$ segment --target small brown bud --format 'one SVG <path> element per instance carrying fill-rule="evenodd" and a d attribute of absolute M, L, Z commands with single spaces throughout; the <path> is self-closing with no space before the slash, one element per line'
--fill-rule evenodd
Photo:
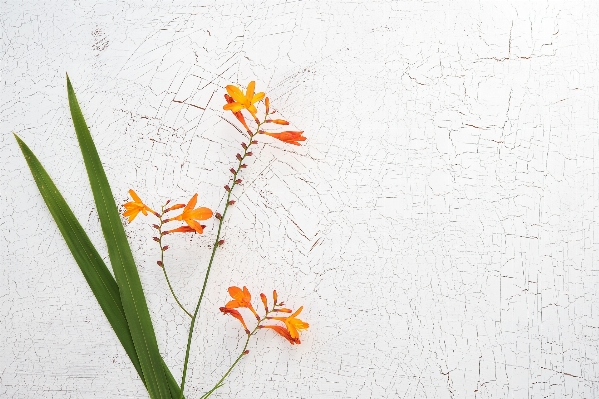
<path fill-rule="evenodd" d="M 222 218 L 222 215 L 221 214 L 217 212 L 215 215 L 215 218 L 219 220 L 223 219 Z"/>
<path fill-rule="evenodd" d="M 239 154 L 236 154 L 236 157 L 240 162 L 242 158 L 241 154 L 237 153 Z"/>
<path fill-rule="evenodd" d="M 218 241 L 218 245 L 221 246 L 226 242 L 224 241 L 226 240 L 222 239 Z"/>
<path fill-rule="evenodd" d="M 158 224 L 153 224 L 152 227 L 156 229 L 160 229 L 160 226 L 156 225 Z"/>
<path fill-rule="evenodd" d="M 236 174 L 236 172 L 232 167 L 229 171 L 233 174 Z"/>
<path fill-rule="evenodd" d="M 251 156 L 254 154 L 251 152 L 252 151 L 246 153 L 247 156 Z"/>
<path fill-rule="evenodd" d="M 249 350 L 245 350 L 243 353 L 245 355 L 247 355 L 251 352 Z"/>
<path fill-rule="evenodd" d="M 229 186 L 230 185 L 226 185 L 225 184 L 224 189 L 228 192 L 231 190 Z"/>
<path fill-rule="evenodd" d="M 247 328 L 245 331 L 247 335 L 250 335 L 250 332 Z M 248 351 L 247 351 L 248 353 L 250 352 Z M 244 354 L 246 354 L 245 351 Z"/>
<path fill-rule="evenodd" d="M 166 201 L 165 206 L 169 204 L 171 201 L 170 199 Z"/>
<path fill-rule="evenodd" d="M 250 143 L 254 144 L 258 144 L 258 141 L 256 140 L 254 140 Z"/>
<path fill-rule="evenodd" d="M 158 218 L 162 217 L 161 216 L 161 215 L 154 211 L 153 214 Z"/>
<path fill-rule="evenodd" d="M 243 164 L 239 167 L 244 169 L 248 166 L 246 164 Z"/>
<path fill-rule="evenodd" d="M 242 142 L 241 145 L 244 149 L 247 149 L 247 144 Z"/>
<path fill-rule="evenodd" d="M 240 179 L 239 179 L 235 180 L 236 185 L 237 184 L 239 184 L 243 181 Z"/>
<path fill-rule="evenodd" d="M 161 249 L 164 251 L 168 250 L 169 248 L 168 244 L 167 246 L 165 246 Z"/>
<path fill-rule="evenodd" d="M 163 262 L 159 260 L 158 262 L 157 260 L 157 265 L 161 267 L 163 267 Z"/>
<path fill-rule="evenodd" d="M 161 240 L 157 237 L 152 237 L 154 241 L 158 242 Z"/>
<path fill-rule="evenodd" d="M 228 203 L 228 205 L 232 205 L 235 204 L 236 201 L 234 200 L 230 200 Z"/>

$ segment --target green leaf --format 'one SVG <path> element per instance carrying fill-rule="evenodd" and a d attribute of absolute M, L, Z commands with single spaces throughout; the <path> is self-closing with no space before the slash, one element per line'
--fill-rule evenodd
<path fill-rule="evenodd" d="M 48 174 L 31 150 L 19 137 L 14 135 L 28 164 L 39 190 L 68 246 L 105 315 L 142 380 L 145 384 L 141 367 L 135 349 L 123 308 L 118 287 L 112 275 L 68 205 Z M 163 363 L 173 398 L 178 398 L 180 390 L 178 385 L 167 366 Z"/>
<path fill-rule="evenodd" d="M 105 173 L 94 143 L 76 98 L 71 82 L 67 75 L 67 88 L 72 119 L 87 171 L 103 232 L 107 245 L 109 256 L 119 289 L 121 300 L 126 318 L 140 364 L 148 392 L 153 399 L 166 399 L 171 397 L 168 381 L 158 347 L 152 323 L 139 276 L 113 196 Z"/>

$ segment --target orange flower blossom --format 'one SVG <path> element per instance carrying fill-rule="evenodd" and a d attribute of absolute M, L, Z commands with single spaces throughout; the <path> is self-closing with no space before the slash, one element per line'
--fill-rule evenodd
<path fill-rule="evenodd" d="M 220 307 L 219 310 L 224 314 L 229 314 L 239 320 L 243 326 L 245 330 L 249 336 L 250 332 L 242 316 L 241 315 L 237 310 L 226 307 Z"/>
<path fill-rule="evenodd" d="M 286 339 L 293 345 L 294 344 L 301 344 L 299 337 L 295 338 L 292 337 L 289 331 L 285 328 L 281 326 L 275 325 L 263 325 L 265 326 L 261 326 L 261 328 L 268 328 L 272 329 L 280 335 L 284 337 Z"/>
<path fill-rule="evenodd" d="M 213 212 L 209 208 L 203 207 L 198 208 L 194 209 L 197 202 L 197 198 L 198 194 L 196 193 L 190 200 L 180 215 L 168 220 L 176 220 L 185 221 L 188 225 L 190 227 L 198 233 L 201 234 L 203 233 L 203 226 L 198 223 L 197 220 L 206 220 L 213 216 Z M 176 229 L 172 232 L 178 231 L 182 231 L 184 229 Z"/>
<path fill-rule="evenodd" d="M 244 307 L 250 309 L 255 316 L 258 321 L 260 318 L 254 309 L 251 303 L 251 295 L 249 291 L 245 285 L 243 288 L 243 290 L 236 286 L 232 286 L 227 289 L 229 293 L 233 299 L 224 306 L 227 308 L 235 308 Z"/>
<path fill-rule="evenodd" d="M 264 97 L 266 93 L 261 92 L 254 94 L 255 88 L 255 81 L 251 81 L 248 85 L 246 94 L 244 94 L 242 90 L 236 86 L 227 84 L 226 89 L 229 95 L 235 102 L 228 103 L 223 106 L 223 110 L 230 110 L 235 113 L 241 111 L 242 109 L 246 109 L 255 117 L 257 110 L 253 103 L 261 101 Z"/>
<path fill-rule="evenodd" d="M 303 131 L 286 131 L 278 133 L 273 133 L 260 130 L 259 133 L 267 135 L 282 141 L 286 143 L 295 145 L 299 146 L 301 141 L 305 141 L 306 137 L 302 136 Z"/>
<path fill-rule="evenodd" d="M 300 314 L 303 309 L 303 305 L 294 313 L 287 317 L 268 317 L 271 319 L 278 320 L 284 322 L 290 335 L 294 339 L 299 339 L 299 330 L 307 329 L 309 326 L 309 324 L 295 317 Z"/>
<path fill-rule="evenodd" d="M 144 204 L 134 190 L 130 189 L 129 193 L 133 200 L 132 202 L 128 202 L 123 205 L 126 210 L 122 215 L 129 218 L 128 223 L 132 222 L 141 211 L 145 217 L 149 211 L 150 212 L 156 214 L 154 211 Z"/>

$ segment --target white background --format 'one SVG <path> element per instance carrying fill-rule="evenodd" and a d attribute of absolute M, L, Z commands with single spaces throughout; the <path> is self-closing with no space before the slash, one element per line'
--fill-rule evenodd
<path fill-rule="evenodd" d="M 43 163 L 106 260 L 106 250 L 68 110 L 64 73 L 68 72 L 103 161 L 118 204 L 128 200 L 127 190 L 133 187 L 146 203 L 157 208 L 168 198 L 183 203 L 198 191 L 200 205 L 220 210 L 226 181 L 243 137 L 221 118 L 233 119 L 222 110 L 224 86 L 255 81 L 294 129 L 303 130 L 308 140 L 298 148 L 264 137 L 244 174 L 224 235 L 227 242 L 217 257 L 196 330 L 186 397 L 196 398 L 217 380 L 239 351 L 243 333 L 235 319 L 220 315 L 230 285 L 248 286 L 258 306 L 258 293 L 276 290 L 289 307 L 305 306 L 301 318 L 311 324 L 297 347 L 264 330 L 216 398 L 591 398 L 599 396 L 599 242 L 598 207 L 599 7 L 595 1 L 239 1 L 102 1 L 93 6 L 83 1 L 10 1 L 1 4 L 0 208 L 0 398 L 145 398 L 144 388 L 81 275 L 42 200 L 11 132 L 19 134 Z M 126 227 L 143 282 L 161 350 L 176 379 L 181 373 L 188 321 L 172 300 L 159 267 L 150 218 L 140 217 Z M 168 237 L 167 267 L 174 285 L 186 306 L 192 309 L 198 296 L 216 224 L 210 220 L 204 236 Z"/>

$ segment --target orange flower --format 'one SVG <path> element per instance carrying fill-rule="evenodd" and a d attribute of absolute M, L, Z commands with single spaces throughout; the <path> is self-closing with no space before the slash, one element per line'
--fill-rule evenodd
<path fill-rule="evenodd" d="M 278 133 L 272 133 L 260 130 L 260 133 L 265 134 L 289 144 L 300 146 L 299 141 L 305 141 L 306 137 L 302 137 L 303 131 L 286 131 Z"/>
<path fill-rule="evenodd" d="M 231 296 L 234 299 L 226 304 L 226 308 L 235 308 L 244 307 L 250 309 L 257 319 L 260 320 L 260 318 L 254 309 L 251 303 L 251 295 L 249 291 L 245 285 L 243 288 L 243 290 L 236 286 L 228 287 L 228 291 Z"/>
<path fill-rule="evenodd" d="M 225 86 L 227 91 L 234 101 L 234 102 L 225 104 L 223 107 L 224 110 L 230 110 L 233 112 L 238 112 L 245 108 L 255 117 L 257 110 L 253 103 L 258 102 L 264 98 L 265 93 L 261 92 L 254 94 L 255 86 L 255 81 L 251 81 L 248 85 L 246 94 L 236 86 L 232 85 Z"/>
<path fill-rule="evenodd" d="M 299 336 L 295 338 L 292 337 L 289 331 L 285 328 L 281 326 L 273 325 L 263 325 L 265 326 L 261 326 L 261 328 L 268 328 L 272 329 L 289 341 L 292 345 L 295 344 L 300 344 L 301 342 L 299 338 Z"/>
<path fill-rule="evenodd" d="M 179 220 L 184 221 L 193 229 L 198 233 L 201 234 L 203 233 L 203 226 L 198 223 L 197 220 L 206 220 L 212 217 L 212 212 L 209 208 L 203 207 L 198 208 L 194 209 L 197 202 L 197 198 L 198 194 L 196 193 L 190 200 L 183 210 L 182 214 L 173 218 L 168 220 Z"/>
<path fill-rule="evenodd" d="M 291 315 L 287 317 L 276 317 L 268 318 L 272 319 L 277 320 L 284 322 L 290 335 L 294 339 L 299 339 L 299 330 L 307 329 L 309 326 L 309 324 L 295 317 L 304 309 L 302 305 L 296 312 Z"/>
<path fill-rule="evenodd" d="M 219 310 L 225 314 L 229 314 L 239 320 L 242 324 L 245 330 L 249 336 L 250 332 L 246 325 L 244 320 L 240 313 L 237 310 L 226 307 L 220 307 Z"/>
<path fill-rule="evenodd" d="M 124 217 L 129 217 L 128 222 L 132 222 L 141 211 L 145 217 L 149 211 L 150 212 L 155 214 L 155 212 L 143 203 L 134 190 L 130 189 L 129 193 L 133 200 L 133 202 L 129 202 L 124 204 L 126 210 L 123 214 Z"/>
<path fill-rule="evenodd" d="M 237 112 L 233 112 L 234 116 L 239 120 L 249 133 L 250 130 L 241 111 L 235 111 Z M 234 103 L 234 101 L 232 97 L 227 94 L 224 94 L 225 98 L 228 104 L 230 104 Z"/>

